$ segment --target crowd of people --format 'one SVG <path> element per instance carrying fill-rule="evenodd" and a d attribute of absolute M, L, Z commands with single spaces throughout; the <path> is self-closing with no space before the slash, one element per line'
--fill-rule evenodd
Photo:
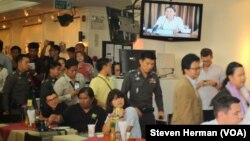
<path fill-rule="evenodd" d="M 155 53 L 145 52 L 141 54 L 138 69 L 132 70 L 125 74 L 121 90 L 117 90 L 110 74 L 120 76 L 120 64 L 116 63 L 112 64 L 110 59 L 104 58 L 97 59 L 95 66 L 89 56 L 85 53 L 83 44 L 78 44 L 74 47 L 67 48 L 68 56 L 60 54 L 61 50 L 66 50 L 65 46 L 52 44 L 48 41 L 45 41 L 40 57 L 38 56 L 39 44 L 34 42 L 28 44 L 28 53 L 23 55 L 20 47 L 14 46 L 10 49 L 12 60 L 2 52 L 4 42 L 0 41 L 0 78 L 1 114 L 5 115 L 18 114 L 22 114 L 22 106 L 26 104 L 28 99 L 32 99 L 34 108 L 40 111 L 40 117 L 47 120 L 49 125 L 66 125 L 76 129 L 80 132 L 87 132 L 87 124 L 96 124 L 95 131 L 110 134 L 111 128 L 112 116 L 118 116 L 115 109 L 119 108 L 123 110 L 117 119 L 127 121 L 128 125 L 127 131 L 131 133 L 131 137 L 140 138 L 145 138 L 145 133 L 146 125 L 156 124 L 156 119 L 164 119 L 165 114 L 163 106 L 164 101 L 159 78 L 153 70 L 156 59 Z M 173 115 L 170 124 L 243 124 L 243 117 L 246 122 L 249 114 L 250 95 L 244 84 L 246 79 L 243 65 L 237 62 L 231 62 L 226 69 L 226 74 L 221 67 L 212 63 L 213 55 L 212 49 L 206 48 L 201 50 L 200 57 L 194 54 L 187 54 L 182 58 L 181 65 L 183 75 L 175 86 L 174 97 Z M 156 103 L 158 112 L 157 117 L 154 116 L 153 95 Z M 49 56 L 44 55 L 48 46 L 49 48 Z M 40 105 L 37 105 L 35 98 L 40 98 Z"/>
<path fill-rule="evenodd" d="M 203 48 L 200 53 L 201 58 L 194 54 L 188 54 L 183 57 L 181 63 L 182 70 L 183 72 L 183 76 L 176 85 L 174 95 L 174 107 L 173 111 L 172 124 L 249 124 L 249 114 L 250 110 L 249 105 L 250 92 L 245 86 L 246 77 L 243 65 L 237 62 L 233 62 L 229 63 L 226 69 L 225 74 L 222 68 L 212 63 L 213 53 L 211 49 L 207 48 Z M 199 63 L 202 61 L 202 64 Z"/>

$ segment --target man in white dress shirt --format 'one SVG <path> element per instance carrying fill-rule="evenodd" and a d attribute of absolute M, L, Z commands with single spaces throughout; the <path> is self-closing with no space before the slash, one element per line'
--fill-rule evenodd
<path fill-rule="evenodd" d="M 166 31 L 166 33 L 173 34 L 177 34 L 177 33 L 182 31 L 184 30 L 184 26 L 183 21 L 180 17 L 176 16 L 176 11 L 174 7 L 173 7 L 170 6 L 165 8 L 165 15 L 161 16 L 157 19 L 156 23 L 153 28 L 152 32 L 154 32 L 154 30 L 161 29 Z"/>
<path fill-rule="evenodd" d="M 222 85 L 222 83 L 225 78 L 225 73 L 221 67 L 213 64 L 212 62 L 213 58 L 213 53 L 211 49 L 207 48 L 203 48 L 200 53 L 201 57 L 202 64 L 200 74 L 197 80 L 198 81 L 197 86 L 198 94 L 199 92 L 202 101 L 203 119 L 204 117 L 203 121 L 209 121 L 215 118 L 214 117 L 214 116 L 212 107 L 210 105 L 211 101 L 216 94 L 217 94 L 220 89 Z"/>
<path fill-rule="evenodd" d="M 64 102 L 69 106 L 78 103 L 78 99 L 77 95 L 79 92 L 79 90 L 85 86 L 85 81 L 83 75 L 79 73 L 77 73 L 78 62 L 77 61 L 73 59 L 68 59 L 70 60 L 67 60 L 65 65 L 66 69 L 67 69 L 65 74 L 57 80 L 54 86 L 54 91 L 58 94 L 59 98 L 60 101 Z"/>
<path fill-rule="evenodd" d="M 240 104 L 240 100 L 235 97 L 234 97 L 229 94 L 224 94 L 226 95 L 216 95 L 213 99 L 211 103 L 214 109 L 215 119 L 207 122 L 201 123 L 204 125 L 231 125 L 240 124 L 243 118 L 243 114 L 241 112 Z"/>

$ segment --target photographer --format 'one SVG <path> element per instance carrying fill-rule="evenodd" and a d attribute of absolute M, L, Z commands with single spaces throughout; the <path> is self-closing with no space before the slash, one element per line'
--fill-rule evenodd
<path fill-rule="evenodd" d="M 37 42 L 32 42 L 28 44 L 28 54 L 27 54 L 30 59 L 30 67 L 29 72 L 31 79 L 34 92 L 36 96 L 36 97 L 40 97 L 40 90 L 41 84 L 44 78 L 45 74 L 45 68 L 43 60 L 38 56 L 39 48 L 39 43 Z"/>
<path fill-rule="evenodd" d="M 49 72 L 49 68 L 50 64 L 54 62 L 58 62 L 59 58 L 60 58 L 59 53 L 60 55 L 60 48 L 57 44 L 56 46 L 53 41 L 51 41 L 45 40 L 44 44 L 44 48 L 43 48 L 41 53 L 41 57 L 45 65 L 45 69 L 46 73 L 45 77 L 47 77 Z M 46 52 L 48 46 L 50 46 L 49 52 L 49 56 L 45 56 L 45 52 Z"/>
<path fill-rule="evenodd" d="M 79 92 L 79 90 L 85 86 L 85 81 L 83 75 L 79 73 L 77 73 L 78 66 L 78 62 L 77 61 L 73 59 L 68 59 L 70 60 L 67 60 L 65 65 L 66 67 L 66 73 L 55 82 L 54 89 L 57 94 L 58 94 L 59 98 L 59 100 L 64 102 L 69 106 L 78 103 L 79 99 L 78 101 L 77 95 Z"/>

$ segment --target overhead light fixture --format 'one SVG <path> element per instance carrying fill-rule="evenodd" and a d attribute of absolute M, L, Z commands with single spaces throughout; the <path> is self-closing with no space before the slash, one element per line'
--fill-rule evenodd
<path fill-rule="evenodd" d="M 26 10 L 28 9 L 24 9 L 24 13 L 25 17 L 28 17 L 29 15 L 28 11 Z"/>
<path fill-rule="evenodd" d="M 37 21 L 40 23 L 42 22 L 41 18 L 39 17 Z"/>
<path fill-rule="evenodd" d="M 8 23 L 3 23 L 2 25 L 1 23 L 0 30 L 10 29 L 8 28 L 10 28 L 10 24 Z"/>
<path fill-rule="evenodd" d="M 4 15 L 3 20 L 6 20 L 6 17 Z"/>
<path fill-rule="evenodd" d="M 55 16 L 53 14 L 50 16 L 51 20 L 55 20 Z"/>

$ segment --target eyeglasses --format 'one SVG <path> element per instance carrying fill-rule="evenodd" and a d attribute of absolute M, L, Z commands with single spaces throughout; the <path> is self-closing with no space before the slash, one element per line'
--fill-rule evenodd
<path fill-rule="evenodd" d="M 201 69 L 201 67 L 196 67 L 198 68 L 188 68 L 196 71 Z"/>

